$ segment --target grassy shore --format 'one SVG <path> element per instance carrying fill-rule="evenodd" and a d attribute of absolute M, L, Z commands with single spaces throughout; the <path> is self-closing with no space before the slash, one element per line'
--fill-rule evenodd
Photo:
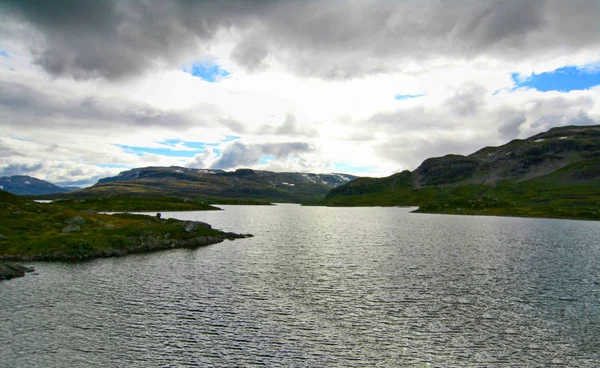
<path fill-rule="evenodd" d="M 133 196 L 111 196 L 109 197 L 68 198 L 62 199 L 58 199 L 53 202 L 57 205 L 75 210 L 101 212 L 135 212 L 182 211 L 192 211 L 221 210 L 204 202 L 187 198 L 173 197 L 155 197 Z"/>
<path fill-rule="evenodd" d="M 0 259 L 7 260 L 80 260 L 101 257 L 120 256 L 131 253 L 143 252 L 181 247 L 193 247 L 216 243 L 224 240 L 248 236 L 222 232 L 212 228 L 208 224 L 147 216 L 127 214 L 108 215 L 75 209 L 71 204 L 64 205 L 60 202 L 56 203 L 38 203 L 18 197 L 0 190 Z M 108 210 L 98 205 L 95 210 Z M 83 206 L 85 202 L 76 204 Z"/>

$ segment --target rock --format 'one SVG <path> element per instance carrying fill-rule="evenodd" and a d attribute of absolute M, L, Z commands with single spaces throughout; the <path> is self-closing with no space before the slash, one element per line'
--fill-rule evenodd
<path fill-rule="evenodd" d="M 212 226 L 210 224 L 202 222 L 196 222 L 196 224 L 200 227 L 206 228 L 208 229 L 212 229 Z"/>
<path fill-rule="evenodd" d="M 225 239 L 229 239 L 229 240 L 246 238 L 253 237 L 253 235 L 251 234 L 239 234 L 230 232 L 226 232 L 223 234 L 223 238 Z"/>
<path fill-rule="evenodd" d="M 105 224 L 104 227 L 108 229 L 113 229 L 117 227 L 113 224 L 108 223 L 110 224 Z"/>
<path fill-rule="evenodd" d="M 62 232 L 65 233 L 81 232 L 81 230 L 80 226 L 72 224 L 70 224 L 68 225 L 62 229 Z"/>
<path fill-rule="evenodd" d="M 5 238 L 7 237 L 2 234 L 0 234 L 0 240 L 2 240 L 7 239 Z"/>
<path fill-rule="evenodd" d="M 76 215 L 67 221 L 68 224 L 71 225 L 81 225 L 85 224 L 86 220 L 82 217 L 80 215 Z"/>
<path fill-rule="evenodd" d="M 184 231 L 188 233 L 196 232 L 198 228 L 198 223 L 194 222 L 187 222 L 184 227 Z"/>
<path fill-rule="evenodd" d="M 21 277 L 25 276 L 25 273 L 33 272 L 34 270 L 33 268 L 24 266 L 19 264 L 14 264 L 0 263 L 0 280 L 6 280 L 17 277 Z"/>

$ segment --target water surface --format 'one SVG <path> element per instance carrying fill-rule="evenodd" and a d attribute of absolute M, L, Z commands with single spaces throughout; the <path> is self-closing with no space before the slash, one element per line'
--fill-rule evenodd
<path fill-rule="evenodd" d="M 201 220 L 223 230 L 255 234 L 254 238 L 230 241 L 194 250 L 175 250 L 74 264 L 58 263 L 34 263 L 38 274 L 0 283 L 0 363 L 10 367 L 54 367 L 77 366 L 117 367 L 210 366 L 406 366 L 591 367 L 600 365 L 600 223 L 582 221 L 412 214 L 405 208 L 334 208 L 281 205 L 277 206 L 222 206 L 226 211 L 161 213 L 165 217 Z"/>

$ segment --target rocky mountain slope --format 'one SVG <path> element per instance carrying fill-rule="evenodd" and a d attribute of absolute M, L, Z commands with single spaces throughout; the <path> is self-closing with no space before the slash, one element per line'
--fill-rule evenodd
<path fill-rule="evenodd" d="M 426 159 L 414 172 L 406 171 L 384 178 L 360 178 L 349 183 L 333 189 L 327 196 L 327 205 L 410 205 L 421 206 L 421 211 L 431 212 L 526 215 L 551 217 L 600 218 L 600 126 L 567 126 L 552 129 L 524 140 L 517 139 L 498 147 L 486 147 L 468 156 L 452 155 Z"/>
<path fill-rule="evenodd" d="M 357 177 L 343 174 L 282 173 L 241 169 L 231 172 L 216 170 L 194 169 L 179 167 L 147 167 L 138 168 L 123 172 L 116 176 L 99 180 L 96 185 L 74 193 L 70 196 L 77 197 L 127 195 L 146 196 L 172 196 L 185 197 L 203 200 L 211 203 L 237 201 L 241 203 L 245 201 L 280 202 L 302 202 L 322 200 L 330 189 L 348 182 Z"/>
<path fill-rule="evenodd" d="M 28 176 L 22 176 L 0 177 L 0 189 L 18 195 L 40 195 L 58 193 L 66 193 L 78 189 L 73 187 L 63 188 L 49 182 Z"/>

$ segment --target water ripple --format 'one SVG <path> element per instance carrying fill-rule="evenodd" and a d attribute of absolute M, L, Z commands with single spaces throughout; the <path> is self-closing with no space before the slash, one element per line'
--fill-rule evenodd
<path fill-rule="evenodd" d="M 192 250 L 184 249 L 76 264 L 36 263 L 39 276 L 29 276 L 0 284 L 0 362 L 12 367 L 45 366 L 140 367 L 241 366 L 298 367 L 324 366 L 427 367 L 592 367 L 600 365 L 600 246 L 600 224 L 580 221 L 417 215 L 400 208 L 356 208 L 340 209 L 285 205 L 272 207 L 226 206 L 226 211 L 193 213 L 162 213 L 167 216 L 206 221 L 223 230 L 254 233 L 255 237 Z"/>

